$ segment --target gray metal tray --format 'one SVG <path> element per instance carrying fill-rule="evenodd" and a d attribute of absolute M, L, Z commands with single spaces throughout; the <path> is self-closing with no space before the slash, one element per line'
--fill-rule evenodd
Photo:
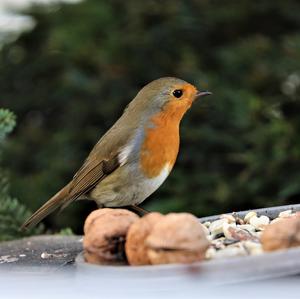
<path fill-rule="evenodd" d="M 253 281 L 283 277 L 300 274 L 300 248 L 291 248 L 291 249 L 253 256 L 227 258 L 201 262 L 188 265 L 180 264 L 149 266 L 102 266 L 89 264 L 84 261 L 82 253 L 76 257 L 76 265 L 81 272 L 87 272 L 102 277 L 116 281 L 120 280 L 125 281 L 129 284 L 134 281 L 143 284 L 149 288 L 153 284 L 168 282 L 173 283 L 176 288 L 176 283 L 182 279 L 196 279 L 198 283 L 218 285 L 241 282 Z M 295 211 L 300 211 L 300 205 L 290 205 L 284 206 L 254 210 L 260 215 L 266 215 L 274 219 L 281 211 L 291 209 Z M 209 221 L 213 221 L 220 216 L 211 216 L 200 218 L 200 222 Z M 245 211 L 236 213 L 240 216 L 244 215 L 249 211 Z"/>

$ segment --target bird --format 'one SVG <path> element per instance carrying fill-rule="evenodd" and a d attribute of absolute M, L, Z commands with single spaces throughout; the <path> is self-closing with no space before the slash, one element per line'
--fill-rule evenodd
<path fill-rule="evenodd" d="M 208 91 L 200 91 L 193 85 L 181 79 L 173 77 L 164 77 L 155 80 L 144 86 L 127 106 L 121 116 L 115 123 L 100 139 L 93 148 L 81 167 L 75 174 L 70 182 L 51 198 L 30 217 L 25 222 L 21 228 L 26 229 L 33 227 L 58 208 L 62 209 L 78 199 L 87 199 L 94 200 L 99 208 L 108 207 L 112 208 L 130 206 L 139 210 L 138 205 L 159 188 L 169 175 L 175 163 L 178 154 L 180 141 L 180 133 L 179 128 L 181 120 L 196 99 L 212 94 Z"/>

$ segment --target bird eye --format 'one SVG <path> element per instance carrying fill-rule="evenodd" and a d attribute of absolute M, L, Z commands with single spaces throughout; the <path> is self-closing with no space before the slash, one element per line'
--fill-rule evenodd
<path fill-rule="evenodd" d="M 173 91 L 173 96 L 177 98 L 180 98 L 183 94 L 183 90 L 179 89 L 177 89 Z"/>

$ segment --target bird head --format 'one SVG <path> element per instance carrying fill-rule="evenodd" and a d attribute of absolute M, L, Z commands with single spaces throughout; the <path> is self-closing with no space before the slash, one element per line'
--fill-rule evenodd
<path fill-rule="evenodd" d="M 146 114 L 151 115 L 160 111 L 169 111 L 172 115 L 176 115 L 180 120 L 184 114 L 191 106 L 196 99 L 212 94 L 207 91 L 199 91 L 196 87 L 189 83 L 183 80 L 177 78 L 171 77 L 165 77 L 153 81 L 143 87 L 137 95 L 132 104 L 142 107 L 139 109 L 146 112 Z"/>

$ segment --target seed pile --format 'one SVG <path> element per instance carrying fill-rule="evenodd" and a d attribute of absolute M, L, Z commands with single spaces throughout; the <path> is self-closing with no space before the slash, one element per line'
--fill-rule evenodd
<path fill-rule="evenodd" d="M 291 210 L 287 210 L 280 213 L 277 218 L 271 220 L 270 218 L 264 215 L 258 216 L 256 212 L 252 211 L 246 214 L 244 218 L 240 218 L 234 213 L 221 215 L 220 218 L 212 222 L 205 222 L 203 224 L 207 237 L 211 242 L 206 254 L 206 259 L 213 259 L 239 256 L 256 255 L 264 252 L 262 243 L 261 242 L 261 237 L 266 227 L 277 222 L 291 218 L 293 218 L 296 214 Z M 284 227 L 284 222 L 281 223 Z"/>

